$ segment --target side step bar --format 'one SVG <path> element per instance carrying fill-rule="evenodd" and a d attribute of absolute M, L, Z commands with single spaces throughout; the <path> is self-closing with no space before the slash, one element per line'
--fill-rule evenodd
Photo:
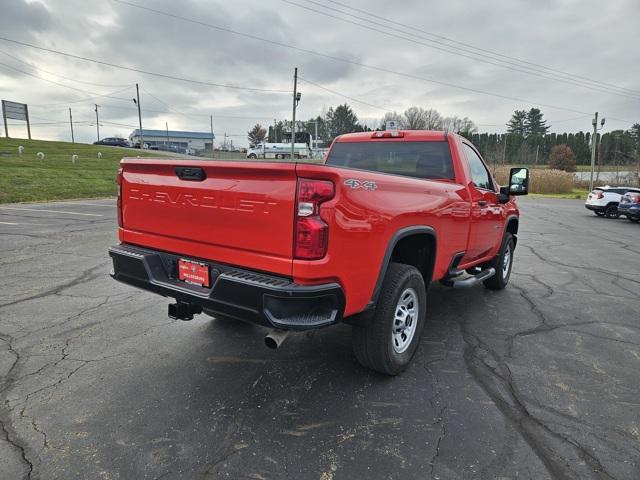
<path fill-rule="evenodd" d="M 476 274 L 462 279 L 456 279 L 449 277 L 441 281 L 442 284 L 450 287 L 459 289 L 472 287 L 489 278 L 490 278 L 496 274 L 495 268 L 491 267 L 490 268 L 483 270 Z M 455 272 L 458 276 L 463 272 Z"/>

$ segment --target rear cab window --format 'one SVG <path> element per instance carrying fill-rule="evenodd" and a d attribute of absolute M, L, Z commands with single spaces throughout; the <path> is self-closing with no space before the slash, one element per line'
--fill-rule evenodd
<path fill-rule="evenodd" d="M 445 141 L 374 141 L 370 142 L 336 142 L 328 154 L 326 165 L 336 166 L 423 179 L 455 181 L 455 176 L 449 143 Z"/>

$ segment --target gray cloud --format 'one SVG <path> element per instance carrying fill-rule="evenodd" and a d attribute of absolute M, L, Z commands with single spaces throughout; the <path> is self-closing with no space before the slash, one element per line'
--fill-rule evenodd
<path fill-rule="evenodd" d="M 326 87 L 377 106 L 402 111 L 413 105 L 436 108 L 444 115 L 468 116 L 489 130 L 501 130 L 514 108 L 526 108 L 541 103 L 587 112 L 599 111 L 607 117 L 640 122 L 640 101 L 524 74 L 455 55 L 339 21 L 281 2 L 183 0 L 134 1 L 149 7 L 330 55 L 434 80 L 525 100 L 503 99 L 343 63 L 126 6 L 115 2 L 76 0 L 43 3 L 14 0 L 3 6 L 0 29 L 6 36 L 110 62 L 212 82 L 274 89 L 291 89 L 293 67 L 298 66 L 301 76 Z M 401 2 L 359 0 L 349 5 L 471 45 L 640 91 L 640 63 L 638 57 L 640 4 L 635 0 L 603 3 L 594 1 L 540 2 L 486 0 L 482 2 Z M 48 71 L 77 80 L 108 86 L 89 85 L 47 75 L 0 55 L 1 61 L 55 81 L 93 92 L 110 93 L 129 85 L 127 90 L 113 95 L 122 99 L 97 97 L 48 83 L 0 68 L 2 97 L 30 103 L 33 116 L 64 122 L 70 105 L 79 119 L 93 119 L 93 103 L 99 103 L 104 120 L 129 125 L 137 125 L 135 106 L 129 99 L 135 94 L 134 83 L 140 83 L 145 126 L 162 128 L 167 121 L 171 128 L 209 130 L 208 115 L 213 114 L 215 131 L 243 135 L 255 122 L 270 123 L 273 118 L 289 118 L 291 101 L 287 94 L 239 91 L 178 82 L 83 62 L 0 42 L 0 48 Z M 368 124 L 383 115 L 385 110 L 351 101 L 301 81 L 300 117 L 311 118 L 327 107 L 347 101 Z M 552 126 L 555 131 L 588 129 L 590 118 L 564 122 L 580 114 L 542 106 L 548 120 L 564 120 Z M 66 139 L 65 125 L 37 127 L 38 135 Z M 94 139 L 93 126 L 78 126 L 78 137 L 87 141 Z M 105 134 L 128 133 L 128 127 L 105 126 Z M 610 128 L 628 128 L 629 123 L 611 121 Z M 420 33 L 399 27 L 404 32 Z"/>

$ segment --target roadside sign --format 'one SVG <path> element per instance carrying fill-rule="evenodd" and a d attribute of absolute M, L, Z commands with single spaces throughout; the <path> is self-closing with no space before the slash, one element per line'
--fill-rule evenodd
<path fill-rule="evenodd" d="M 26 121 L 27 123 L 28 138 L 31 139 L 30 125 L 28 112 L 28 108 L 27 104 L 20 103 L 6 100 L 2 100 L 2 107 L 5 132 L 6 137 L 9 138 L 8 129 L 7 119 L 12 119 Z"/>
<path fill-rule="evenodd" d="M 397 130 L 398 128 L 398 122 L 393 120 L 386 122 L 386 130 Z"/>

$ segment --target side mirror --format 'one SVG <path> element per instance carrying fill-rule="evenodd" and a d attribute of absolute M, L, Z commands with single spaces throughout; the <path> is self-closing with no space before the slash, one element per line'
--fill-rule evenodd
<path fill-rule="evenodd" d="M 500 203 L 508 203 L 510 196 L 519 196 L 528 194 L 528 190 L 530 174 L 528 168 L 513 168 L 510 170 L 509 181 L 509 185 L 506 187 L 501 187 L 498 197 Z"/>
<path fill-rule="evenodd" d="M 509 190 L 509 194 L 516 196 L 527 195 L 528 193 L 529 180 L 530 176 L 528 168 L 512 168 L 510 171 Z"/>

